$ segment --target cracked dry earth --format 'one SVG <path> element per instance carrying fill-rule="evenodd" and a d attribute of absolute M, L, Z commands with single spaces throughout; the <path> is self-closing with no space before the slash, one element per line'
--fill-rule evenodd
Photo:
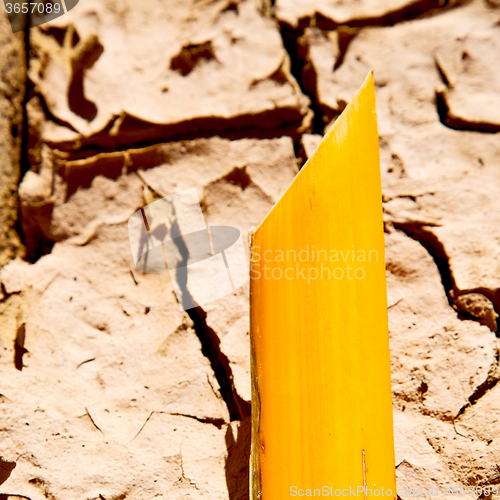
<path fill-rule="evenodd" d="M 248 288 L 188 313 L 180 312 L 169 276 L 134 272 L 126 222 L 136 210 L 161 197 L 195 186 L 208 223 L 238 227 L 244 236 L 261 221 L 292 180 L 305 159 L 312 154 L 325 128 L 337 117 L 372 67 L 375 71 L 381 153 L 398 487 L 402 488 L 438 488 L 499 484 L 500 426 L 500 377 L 497 315 L 500 303 L 500 4 L 495 0 L 449 1 L 419 0 L 277 0 L 273 3 L 250 0 L 175 1 L 83 0 L 69 13 L 24 35 L 11 33 L 5 13 L 0 14 L 0 158 L 0 437 L 0 499 L 181 499 L 248 499 L 248 473 L 250 396 L 248 316 Z"/>

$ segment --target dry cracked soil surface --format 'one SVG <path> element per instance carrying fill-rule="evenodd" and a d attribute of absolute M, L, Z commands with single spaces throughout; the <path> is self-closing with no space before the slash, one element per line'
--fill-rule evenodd
<path fill-rule="evenodd" d="M 2 5 L 0 16 L 0 468 L 0 499 L 108 500 L 152 498 L 230 500 L 247 499 L 250 416 L 248 285 L 217 301 L 186 312 L 180 311 L 169 275 L 139 273 L 134 269 L 128 238 L 127 219 L 147 203 L 195 187 L 208 224 L 237 226 L 245 239 L 277 201 L 370 70 L 375 71 L 381 157 L 397 475 L 400 500 L 413 498 L 411 489 L 421 489 L 423 499 L 436 487 L 442 497 L 448 489 L 500 485 L 500 367 L 497 313 L 500 307 L 500 3 L 496 0 L 152 0 L 82 0 L 69 13 L 28 32 L 12 34 Z M 470 490 L 461 497 L 478 499 Z"/>

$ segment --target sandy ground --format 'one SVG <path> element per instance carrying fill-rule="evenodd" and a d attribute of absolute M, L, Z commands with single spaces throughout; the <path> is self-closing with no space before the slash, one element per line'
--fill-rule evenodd
<path fill-rule="evenodd" d="M 134 269 L 127 230 L 128 217 L 148 203 L 185 189 L 196 188 L 207 223 L 238 227 L 244 239 L 273 206 L 371 69 L 375 72 L 381 156 L 397 473 L 400 499 L 444 497 L 448 493 L 467 498 L 499 498 L 472 488 L 500 485 L 500 384 L 497 313 L 500 303 L 500 4 L 495 0 L 450 1 L 418 0 L 189 0 L 82 0 L 67 14 L 28 32 L 12 34 L 5 12 L 0 15 L 0 283 L 0 497 L 65 500 L 172 499 L 247 500 L 250 399 L 248 316 L 248 284 L 230 295 L 195 310 L 180 311 L 169 274 L 146 274 Z"/>

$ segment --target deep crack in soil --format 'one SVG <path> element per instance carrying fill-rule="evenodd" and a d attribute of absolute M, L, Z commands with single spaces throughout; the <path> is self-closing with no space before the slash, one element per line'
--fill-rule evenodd
<path fill-rule="evenodd" d="M 476 288 L 468 290 L 459 290 L 456 285 L 451 268 L 450 261 L 443 244 L 432 232 L 427 229 L 425 223 L 417 222 L 392 222 L 394 227 L 402 231 L 408 236 L 421 244 L 433 259 L 439 272 L 448 302 L 458 314 L 460 318 L 479 322 L 485 325 L 485 321 L 464 310 L 460 307 L 459 298 L 464 295 L 473 294 L 482 295 L 491 303 L 497 315 L 500 310 L 500 296 L 498 290 L 491 290 L 483 288 Z M 494 333 L 499 334 L 498 321 L 491 324 L 490 321 L 487 325 Z"/>

